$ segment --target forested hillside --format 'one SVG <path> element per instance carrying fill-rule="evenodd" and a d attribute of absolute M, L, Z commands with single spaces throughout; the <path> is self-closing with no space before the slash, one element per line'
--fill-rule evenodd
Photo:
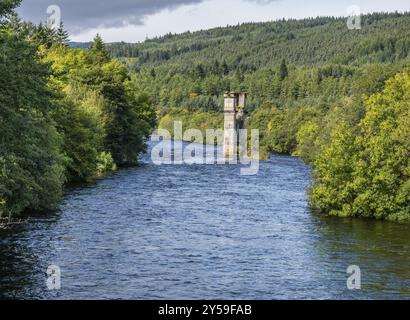
<path fill-rule="evenodd" d="M 225 90 L 243 90 L 249 93 L 252 111 L 266 101 L 271 101 L 281 107 L 295 104 L 302 99 L 323 96 L 325 100 L 351 92 L 355 89 L 350 80 L 358 77 L 364 72 L 361 67 L 367 64 L 379 64 L 383 67 L 394 64 L 400 67 L 409 62 L 410 42 L 410 14 L 395 14 L 373 14 L 362 17 L 362 30 L 348 30 L 345 18 L 335 18 L 327 17 L 312 19 L 245 24 L 237 26 L 177 35 L 169 35 L 136 44 L 119 43 L 110 45 L 109 49 L 112 54 L 125 60 L 131 69 L 139 74 L 139 88 L 150 93 L 159 107 L 167 109 L 177 107 L 184 107 L 192 110 L 213 111 L 220 111 L 222 106 L 221 97 Z M 284 59 L 288 70 L 280 67 Z"/>

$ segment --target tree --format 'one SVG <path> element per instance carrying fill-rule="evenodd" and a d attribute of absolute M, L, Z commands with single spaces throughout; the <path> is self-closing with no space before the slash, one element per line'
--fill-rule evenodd
<path fill-rule="evenodd" d="M 109 53 L 100 35 L 98 34 L 97 34 L 93 41 L 93 42 L 90 48 L 89 48 L 87 56 L 91 64 L 100 65 L 110 62 L 111 58 Z"/>
<path fill-rule="evenodd" d="M 11 26 L 16 33 L 27 40 L 33 43 L 37 46 L 42 46 L 47 49 L 51 48 L 54 44 L 59 43 L 56 36 L 56 31 L 45 24 L 41 23 L 37 25 L 30 22 L 22 22 L 18 20 L 12 21 L 13 23 Z"/>
<path fill-rule="evenodd" d="M 61 20 L 59 27 L 56 32 L 56 38 L 57 42 L 66 46 L 68 45 L 69 40 L 69 36 L 68 32 L 64 29 L 64 25 L 62 21 Z"/>
<path fill-rule="evenodd" d="M 225 59 L 222 64 L 222 69 L 223 75 L 228 75 L 229 73 L 229 65 L 228 67 L 227 63 Z"/>
<path fill-rule="evenodd" d="M 125 66 L 117 61 L 111 60 L 102 39 L 98 36 L 91 49 L 86 52 L 80 49 L 71 49 L 65 45 L 68 38 L 62 24 L 56 32 L 42 24 L 36 25 L 20 21 L 16 16 L 0 27 L 0 218 L 17 216 L 25 211 L 42 211 L 56 209 L 61 198 L 65 184 L 80 181 L 88 181 L 116 169 L 116 162 L 120 165 L 136 165 L 139 154 L 145 150 L 145 141 L 155 124 L 155 111 L 148 96 L 129 91 L 128 85 L 130 78 Z M 9 14 L 13 8 L 12 1 L 0 3 L 1 14 Z"/>
<path fill-rule="evenodd" d="M 310 195 L 313 207 L 336 216 L 349 216 L 393 220 L 410 220 L 410 165 L 408 159 L 410 152 L 410 106 L 409 102 L 410 82 L 410 72 L 406 71 L 390 79 L 382 92 L 375 93 L 365 101 L 365 115 L 358 125 L 341 120 L 332 132 L 330 142 L 322 146 L 319 154 L 313 163 L 314 167 L 313 175 L 314 182 Z"/>
<path fill-rule="evenodd" d="M 11 14 L 12 14 L 14 9 L 19 6 L 22 0 L 2 0 L 0 3 L 0 22 L 2 22 L 3 18 Z"/>
<path fill-rule="evenodd" d="M 53 107 L 50 91 L 47 86 L 47 81 L 50 71 L 47 65 L 40 63 L 36 48 L 17 36 L 9 33 L 0 31 L 0 54 L 2 62 L 0 68 L 0 216 L 15 216 L 25 210 L 44 210 L 56 208 L 62 194 L 62 187 L 64 180 L 64 159 L 60 149 L 61 140 L 48 113 Z"/>
<path fill-rule="evenodd" d="M 285 78 L 289 77 L 288 76 L 288 68 L 286 62 L 286 61 L 287 60 L 283 59 L 280 66 L 279 71 L 279 77 L 282 82 Z"/>
<path fill-rule="evenodd" d="M 202 79 L 205 78 L 206 74 L 206 71 L 203 65 L 201 64 L 197 64 L 195 68 L 195 73 L 194 73 L 196 78 Z"/>
<path fill-rule="evenodd" d="M 357 152 L 357 146 L 355 143 L 355 136 L 352 131 L 350 126 L 345 122 L 340 122 L 331 133 L 331 143 L 327 145 L 322 146 L 319 155 L 313 162 L 314 169 L 313 174 L 314 184 L 309 193 L 310 200 L 313 207 L 323 213 L 340 216 L 349 216 L 353 214 L 351 206 L 355 196 L 353 184 L 354 179 L 353 170 L 356 161 L 355 156 Z"/>
<path fill-rule="evenodd" d="M 86 54 L 86 59 L 89 66 L 80 76 L 84 84 L 95 90 L 104 97 L 105 101 L 103 110 L 104 126 L 106 134 L 105 139 L 105 147 L 111 154 L 115 162 L 119 166 L 127 166 L 136 164 L 138 160 L 138 155 L 145 150 L 145 141 L 146 129 L 139 119 L 138 109 L 136 108 L 126 85 L 130 78 L 125 66 L 117 61 L 112 60 L 109 56 L 107 49 L 100 36 L 98 34 L 93 44 Z"/>
<path fill-rule="evenodd" d="M 355 189 L 357 196 L 353 203 L 353 214 L 367 217 L 373 217 L 378 219 L 401 220 L 410 220 L 410 165 L 408 158 L 410 151 L 410 106 L 409 102 L 410 80 L 410 71 L 406 70 L 392 78 L 388 81 L 384 90 L 371 96 L 366 102 L 366 114 L 360 125 L 361 133 L 357 139 L 357 143 L 360 147 L 358 158 L 355 168 Z"/>

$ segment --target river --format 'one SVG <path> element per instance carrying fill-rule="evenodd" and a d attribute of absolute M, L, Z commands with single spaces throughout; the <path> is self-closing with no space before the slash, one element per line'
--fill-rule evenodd
<path fill-rule="evenodd" d="M 148 155 L 144 156 L 140 167 L 122 170 L 92 185 L 68 190 L 58 212 L 34 217 L 14 231 L 0 233 L 0 298 L 29 299 L 365 299 L 410 299 L 410 226 L 378 221 L 355 219 L 342 219 L 319 216 L 309 211 L 306 194 L 310 181 L 310 170 L 300 159 L 283 156 L 274 156 L 268 161 L 261 162 L 259 174 L 254 176 L 241 176 L 237 165 L 153 165 Z M 347 268 L 352 265 L 360 266 L 362 275 L 362 290 L 349 291 L 346 282 L 348 278 Z M 52 264 L 61 268 L 61 290 L 48 290 L 46 270 Z"/>

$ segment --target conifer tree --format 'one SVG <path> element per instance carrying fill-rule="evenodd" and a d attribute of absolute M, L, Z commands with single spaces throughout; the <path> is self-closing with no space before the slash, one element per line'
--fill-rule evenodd
<path fill-rule="evenodd" d="M 1 22 L 3 18 L 13 13 L 13 10 L 17 7 L 18 7 L 21 2 L 21 0 L 2 0 L 0 3 L 0 22 Z"/>
<path fill-rule="evenodd" d="M 64 25 L 62 21 L 61 20 L 59 27 L 56 31 L 56 38 L 57 42 L 63 45 L 67 46 L 69 41 L 69 36 L 68 32 L 64 29 Z"/>
<path fill-rule="evenodd" d="M 280 66 L 279 75 L 280 79 L 283 80 L 288 77 L 288 68 L 286 62 L 286 61 L 287 60 L 283 59 Z"/>
<path fill-rule="evenodd" d="M 103 65 L 101 64 L 107 63 L 111 60 L 110 55 L 103 41 L 101 35 L 97 34 L 90 48 L 89 48 L 87 56 L 91 59 L 93 63 Z"/>

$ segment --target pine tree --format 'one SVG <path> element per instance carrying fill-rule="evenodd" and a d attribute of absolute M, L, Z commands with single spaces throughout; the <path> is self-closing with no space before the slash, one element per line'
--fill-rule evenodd
<path fill-rule="evenodd" d="M 229 73 L 229 67 L 225 59 L 222 64 L 222 69 L 223 75 L 228 75 Z"/>
<path fill-rule="evenodd" d="M 2 0 L 0 3 L 0 22 L 1 22 L 3 17 L 7 16 L 13 13 L 13 10 L 20 5 L 21 1 L 22 0 Z"/>
<path fill-rule="evenodd" d="M 203 65 L 202 64 L 198 64 L 197 66 L 196 64 L 195 71 L 195 76 L 200 79 L 201 79 L 205 78 L 206 74 L 206 72 Z"/>
<path fill-rule="evenodd" d="M 39 45 L 43 45 L 47 48 L 51 48 L 52 46 L 56 41 L 56 31 L 45 24 L 41 23 L 36 27 L 35 27 L 33 40 Z"/>
<path fill-rule="evenodd" d="M 63 45 L 67 46 L 69 41 L 69 36 L 68 32 L 64 29 L 64 25 L 62 21 L 61 20 L 59 27 L 56 32 L 56 38 L 57 42 Z"/>
<path fill-rule="evenodd" d="M 8 26 L 14 33 L 19 34 L 24 33 L 25 30 L 24 30 L 27 23 L 23 23 L 23 21 L 16 15 L 14 15 L 10 17 L 8 21 Z"/>
<path fill-rule="evenodd" d="M 288 77 L 288 69 L 285 59 L 283 59 L 281 63 L 279 73 L 279 77 L 282 81 L 286 78 Z"/>
<path fill-rule="evenodd" d="M 98 33 L 94 39 L 93 43 L 88 51 L 88 52 L 87 56 L 91 59 L 93 63 L 100 65 L 107 63 L 111 60 L 110 55 L 101 37 Z"/>

